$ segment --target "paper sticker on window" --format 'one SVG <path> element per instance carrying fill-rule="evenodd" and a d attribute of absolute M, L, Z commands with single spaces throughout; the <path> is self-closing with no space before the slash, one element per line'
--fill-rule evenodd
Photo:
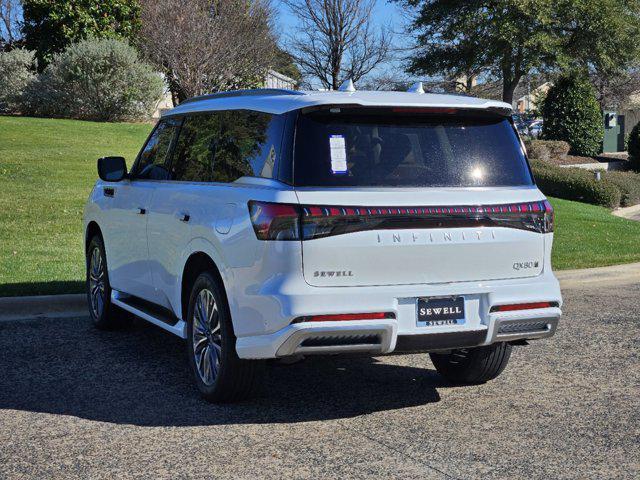
<path fill-rule="evenodd" d="M 331 168 L 333 174 L 343 174 L 347 173 L 347 169 L 346 146 L 344 136 L 340 135 L 330 135 L 330 146 Z"/>

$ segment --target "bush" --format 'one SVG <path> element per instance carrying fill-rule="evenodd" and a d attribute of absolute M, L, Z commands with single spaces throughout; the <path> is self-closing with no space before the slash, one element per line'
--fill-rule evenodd
<path fill-rule="evenodd" d="M 629 156 L 629 164 L 630 168 L 637 172 L 640 172 L 640 124 L 637 124 L 632 130 L 629 135 L 627 147 Z"/>
<path fill-rule="evenodd" d="M 0 112 L 9 113 L 19 113 L 21 109 L 21 103 L 22 95 L 25 90 L 35 79 L 35 69 L 34 52 L 23 49 L 15 49 L 8 52 L 0 52 Z"/>
<path fill-rule="evenodd" d="M 135 49 L 123 41 L 115 39 L 88 39 L 72 45 L 60 54 L 54 56 L 52 61 L 46 69 L 25 93 L 27 107 L 31 114 L 48 116 L 107 121 L 135 120 L 149 116 L 163 92 L 163 83 L 161 77 L 151 69 L 149 65 L 141 61 Z"/>
<path fill-rule="evenodd" d="M 622 194 L 617 186 L 606 180 L 596 181 L 592 171 L 576 168 L 564 168 L 542 161 L 532 161 L 531 165 L 538 187 L 546 195 L 613 208 L 620 206 Z"/>
<path fill-rule="evenodd" d="M 612 171 L 603 173 L 603 179 L 608 182 L 616 186 L 621 192 L 621 198 L 620 205 L 624 207 L 640 204 L 640 174 L 631 172 Z"/>
<path fill-rule="evenodd" d="M 560 77 L 553 87 L 549 90 L 542 106 L 543 124 L 543 138 L 549 140 L 563 140 L 570 143 L 572 155 L 589 156 L 595 156 L 600 152 L 604 134 L 604 124 L 601 111 L 593 88 L 589 81 L 578 76 L 573 75 Z"/>
<path fill-rule="evenodd" d="M 558 157 L 565 158 L 570 150 L 570 146 L 567 142 L 563 141 L 539 140 L 532 140 L 525 142 L 528 156 L 532 159 L 547 160 Z"/>

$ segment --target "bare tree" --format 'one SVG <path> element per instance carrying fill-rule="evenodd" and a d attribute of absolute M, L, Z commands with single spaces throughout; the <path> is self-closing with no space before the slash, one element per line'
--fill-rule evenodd
<path fill-rule="evenodd" d="M 19 18 L 21 17 L 21 11 L 20 2 L 17 0 L 0 0 L 0 49 L 5 49 L 9 48 L 17 42 L 20 38 Z"/>
<path fill-rule="evenodd" d="M 276 52 L 275 40 L 272 31 L 271 7 L 268 0 L 142 0 L 140 48 L 166 75 L 176 104 L 191 96 L 231 89 L 256 87 L 261 85 L 268 69 L 273 62 Z"/>
<path fill-rule="evenodd" d="M 620 73 L 616 76 L 606 75 L 602 75 L 597 72 L 593 72 L 590 77 L 597 93 L 597 97 L 602 109 L 619 109 L 629 107 L 632 100 L 632 95 L 640 92 L 640 70 L 636 67 Z"/>
<path fill-rule="evenodd" d="M 371 22 L 371 16 L 375 0 L 283 0 L 299 21 L 297 32 L 290 38 L 290 48 L 304 75 L 317 78 L 325 88 L 336 89 L 347 78 L 357 81 L 372 71 L 376 66 L 389 59 L 391 40 L 389 32 L 385 28 L 376 29 Z"/>

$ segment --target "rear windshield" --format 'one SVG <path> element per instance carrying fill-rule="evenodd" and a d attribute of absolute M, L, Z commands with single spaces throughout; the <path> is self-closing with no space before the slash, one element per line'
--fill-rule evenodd
<path fill-rule="evenodd" d="M 528 186 L 534 184 L 517 136 L 508 119 L 502 116 L 485 112 L 467 112 L 448 109 L 433 111 L 402 109 L 333 109 L 299 114 L 295 137 L 294 186 L 349 187 L 459 187 Z"/>

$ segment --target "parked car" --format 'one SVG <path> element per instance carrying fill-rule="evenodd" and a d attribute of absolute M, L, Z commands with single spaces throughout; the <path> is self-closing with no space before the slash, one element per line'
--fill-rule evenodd
<path fill-rule="evenodd" d="M 505 103 L 460 96 L 401 92 L 307 92 L 276 90 L 227 92 L 190 99 L 162 116 L 128 172 L 123 157 L 103 157 L 98 162 L 99 176 L 84 211 L 88 301 L 92 320 L 98 328 L 115 328 L 131 313 L 185 339 L 193 377 L 201 394 L 210 401 L 233 401 L 250 395 L 259 383 L 265 359 L 287 359 L 320 354 L 388 354 L 394 352 L 429 352 L 437 371 L 453 383 L 483 383 L 498 376 L 507 364 L 513 346 L 553 335 L 561 313 L 561 293 L 551 268 L 553 210 L 535 183 L 509 118 L 512 109 Z"/>
<path fill-rule="evenodd" d="M 529 135 L 533 138 L 539 138 L 542 132 L 543 126 L 543 120 L 535 120 L 530 123 L 528 127 Z"/>

